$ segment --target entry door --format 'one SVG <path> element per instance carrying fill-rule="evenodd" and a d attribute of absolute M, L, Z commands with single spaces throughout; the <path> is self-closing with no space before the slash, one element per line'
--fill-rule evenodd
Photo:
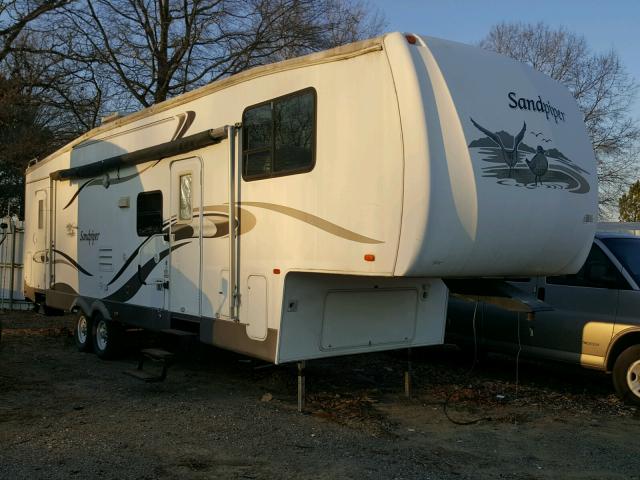
<path fill-rule="evenodd" d="M 35 289 L 46 289 L 47 287 L 48 242 L 47 244 L 49 221 L 49 207 L 47 190 L 43 190 L 36 191 L 35 205 L 34 203 L 35 215 L 31 218 L 35 218 L 37 222 L 32 239 L 33 244 L 32 267 L 32 276 Z"/>
<path fill-rule="evenodd" d="M 171 250 L 170 257 L 169 302 L 169 309 L 173 312 L 197 316 L 201 316 L 201 276 L 202 254 L 202 223 L 201 208 L 202 204 L 201 161 L 198 157 L 176 161 L 171 164 L 170 237 Z"/>

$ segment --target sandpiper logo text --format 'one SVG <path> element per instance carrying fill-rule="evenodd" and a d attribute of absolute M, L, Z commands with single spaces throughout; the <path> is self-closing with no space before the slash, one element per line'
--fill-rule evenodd
<path fill-rule="evenodd" d="M 509 107 L 514 109 L 518 108 L 522 110 L 527 110 L 540 112 L 545 114 L 547 120 L 553 119 L 558 124 L 558 120 L 565 121 L 565 113 L 554 107 L 548 102 L 543 101 L 539 95 L 536 99 L 530 99 L 522 97 L 517 97 L 517 92 L 508 92 L 509 103 Z"/>
<path fill-rule="evenodd" d="M 79 240 L 89 242 L 90 247 L 91 246 L 97 241 L 98 241 L 100 234 L 99 232 L 95 232 L 90 229 L 88 232 L 82 231 L 81 229 L 79 236 Z"/>

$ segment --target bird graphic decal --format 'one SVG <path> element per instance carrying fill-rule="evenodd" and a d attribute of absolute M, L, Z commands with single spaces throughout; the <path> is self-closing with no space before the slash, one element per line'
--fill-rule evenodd
<path fill-rule="evenodd" d="M 500 147 L 500 158 L 506 163 L 509 168 L 509 178 L 511 178 L 512 170 L 519 160 L 518 155 L 518 148 L 524 137 L 526 130 L 526 123 L 523 122 L 523 126 L 521 130 L 514 138 L 513 148 L 508 149 L 505 147 L 499 135 L 486 129 L 474 121 L 473 118 L 469 118 L 475 127 L 485 134 L 495 143 Z"/>
<path fill-rule="evenodd" d="M 468 146 L 472 160 L 478 161 L 482 177 L 495 179 L 497 184 L 510 188 L 523 188 L 535 191 L 541 186 L 540 192 L 548 189 L 563 190 L 573 194 L 585 194 L 592 190 L 588 178 L 591 174 L 553 145 L 559 132 L 550 132 L 543 129 L 526 131 L 527 124 L 523 122 L 523 127 L 518 133 L 512 134 L 512 130 L 500 130 L 493 132 L 480 125 L 470 116 L 471 123 L 484 135 L 469 140 Z M 524 140 L 525 134 L 532 144 Z M 518 165 L 521 159 L 526 166 Z M 505 148 L 506 143 L 511 148 Z"/>
<path fill-rule="evenodd" d="M 542 186 L 542 177 L 547 173 L 549 165 L 548 161 L 546 157 L 546 153 L 544 149 L 540 146 L 538 146 L 535 154 L 531 160 L 525 159 L 525 161 L 534 175 L 535 179 L 535 185 L 537 186 L 539 181 Z"/>

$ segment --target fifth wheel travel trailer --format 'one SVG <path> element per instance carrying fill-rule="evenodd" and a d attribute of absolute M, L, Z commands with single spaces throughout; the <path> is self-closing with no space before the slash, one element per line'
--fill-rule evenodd
<path fill-rule="evenodd" d="M 447 280 L 575 273 L 587 255 L 596 229 L 597 195 L 595 159 L 580 111 L 567 89 L 525 65 L 478 48 L 420 35 L 391 33 L 384 36 L 249 70 L 127 116 L 110 120 L 26 169 L 25 295 L 51 308 L 78 312 L 78 345 L 108 357 L 122 325 L 191 335 L 204 342 L 276 363 L 442 343 L 448 296 Z"/>

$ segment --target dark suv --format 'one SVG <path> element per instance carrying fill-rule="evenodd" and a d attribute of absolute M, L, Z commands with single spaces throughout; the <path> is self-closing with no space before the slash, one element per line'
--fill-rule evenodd
<path fill-rule="evenodd" d="M 580 364 L 585 367 L 612 373 L 614 386 L 619 396 L 629 403 L 640 404 L 640 237 L 628 234 L 610 233 L 597 233 L 592 248 L 584 265 L 577 274 L 548 277 L 523 278 L 511 283 L 521 289 L 534 294 L 554 308 L 550 311 L 537 313 L 530 322 L 523 313 L 518 320 L 517 314 L 486 304 L 478 304 L 475 321 L 478 346 L 485 350 L 515 353 L 521 344 L 523 355 Z M 475 303 L 452 298 L 449 304 L 447 327 L 447 341 L 468 345 L 474 343 L 472 319 Z"/>

